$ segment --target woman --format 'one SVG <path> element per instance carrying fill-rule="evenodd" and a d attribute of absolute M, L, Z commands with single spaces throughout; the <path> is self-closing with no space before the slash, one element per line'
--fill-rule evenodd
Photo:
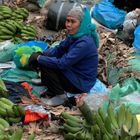
<path fill-rule="evenodd" d="M 98 60 L 97 47 L 98 49 L 98 38 L 95 25 L 91 24 L 91 20 L 89 10 L 85 7 L 74 7 L 74 8 L 70 10 L 67 16 L 65 25 L 68 33 L 69 34 L 67 38 L 63 41 L 55 48 L 50 48 L 46 50 L 42 53 L 34 53 L 30 56 L 29 61 L 29 65 L 33 67 L 35 68 L 33 69 L 39 68 L 41 72 L 41 79 L 43 84 L 47 86 L 47 90 L 46 94 L 52 97 L 56 95 L 64 94 L 65 90 L 67 92 L 78 94 L 76 93 L 82 93 L 89 92 L 90 90 L 94 85 L 96 81 L 97 72 Z"/>

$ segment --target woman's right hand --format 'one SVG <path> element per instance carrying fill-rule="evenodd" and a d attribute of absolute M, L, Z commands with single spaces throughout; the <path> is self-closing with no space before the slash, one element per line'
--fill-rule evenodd
<path fill-rule="evenodd" d="M 88 95 L 87 93 L 83 93 L 81 94 L 75 98 L 77 107 L 78 107 L 82 106 L 84 102 L 84 98 Z"/>

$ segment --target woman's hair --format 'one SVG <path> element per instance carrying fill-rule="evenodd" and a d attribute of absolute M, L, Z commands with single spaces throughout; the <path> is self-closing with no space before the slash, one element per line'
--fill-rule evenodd
<path fill-rule="evenodd" d="M 89 9 L 85 6 L 83 7 L 78 6 L 77 9 L 75 6 L 73 9 L 72 8 L 68 14 L 68 16 L 74 16 L 78 18 L 79 18 L 80 22 L 81 21 L 79 29 L 77 33 L 73 35 L 70 35 L 71 37 L 76 38 L 83 37 L 81 36 L 87 35 L 91 35 L 93 38 L 95 42 L 97 49 L 99 46 L 99 39 L 98 34 L 96 30 L 96 25 L 92 23 L 91 22 L 91 18 Z"/>
<path fill-rule="evenodd" d="M 67 16 L 75 17 L 76 18 L 80 21 L 81 21 L 84 14 L 82 8 L 83 7 L 78 6 L 76 7 L 74 7 L 69 11 Z"/>

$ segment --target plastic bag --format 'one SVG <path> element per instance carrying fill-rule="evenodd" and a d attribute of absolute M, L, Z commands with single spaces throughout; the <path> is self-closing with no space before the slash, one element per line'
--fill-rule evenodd
<path fill-rule="evenodd" d="M 140 52 L 140 25 L 135 29 L 134 34 L 134 39 L 133 46 L 138 52 L 139 54 Z"/>
<path fill-rule="evenodd" d="M 133 114 L 137 114 L 139 113 L 140 115 L 140 110 L 136 108 L 138 108 L 139 107 L 140 109 L 140 104 L 140 103 L 139 103 L 134 100 L 132 102 L 132 100 L 129 102 L 125 102 L 127 101 L 122 102 L 125 97 L 132 94 L 136 92 L 136 90 L 138 94 L 140 91 L 140 86 L 139 82 L 134 79 L 135 78 L 131 78 L 127 80 L 126 80 L 123 86 L 121 88 L 119 84 L 118 83 L 115 87 L 114 86 L 111 90 L 107 95 L 107 96 L 112 102 L 116 110 L 119 108 L 122 103 L 126 104 L 126 106 L 129 106 L 132 110 Z M 104 109 L 107 110 L 108 106 L 110 103 L 110 101 L 109 100 L 105 100 L 104 105 Z"/>
<path fill-rule="evenodd" d="M 44 106 L 32 105 L 28 105 L 30 106 L 26 106 L 25 109 L 25 116 L 24 123 L 28 123 L 40 120 L 41 119 L 43 119 L 45 121 L 50 121 L 51 120 L 51 116 L 50 112 L 46 111 L 43 107 Z"/>
<path fill-rule="evenodd" d="M 8 62 L 6 61 L 11 61 L 13 58 L 13 54 L 14 50 L 16 47 L 16 45 L 10 41 L 8 40 L 9 41 L 0 42 L 0 62 L 3 63 Z"/>
<path fill-rule="evenodd" d="M 29 69 L 28 60 L 30 56 L 33 52 L 43 51 L 43 50 L 47 49 L 48 45 L 47 43 L 40 41 L 30 41 L 25 43 L 24 43 L 17 46 L 17 47 L 14 51 L 14 63 L 16 64 L 17 68 L 28 69 Z"/>
<path fill-rule="evenodd" d="M 122 10 L 120 10 L 114 6 L 111 2 L 105 1 L 103 1 L 97 4 L 93 7 L 92 16 L 95 19 L 100 23 L 105 26 L 112 29 L 116 29 L 120 27 L 122 27 L 125 17 L 126 13 Z"/>

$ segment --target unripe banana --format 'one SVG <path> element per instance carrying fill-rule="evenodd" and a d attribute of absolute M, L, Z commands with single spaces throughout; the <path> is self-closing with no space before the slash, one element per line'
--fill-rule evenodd
<path fill-rule="evenodd" d="M 0 116 L 2 117 L 6 117 L 7 115 L 6 109 L 0 107 Z"/>
<path fill-rule="evenodd" d="M 14 104 L 13 102 L 6 98 L 2 97 L 1 96 L 0 101 L 1 101 L 6 104 L 12 107 Z"/>
<path fill-rule="evenodd" d="M 68 119 L 63 120 L 65 121 L 65 123 L 72 127 L 81 127 L 83 125 L 81 123 Z"/>
<path fill-rule="evenodd" d="M 117 113 L 117 118 L 119 127 L 122 128 L 122 127 L 125 122 L 125 105 L 123 103 L 120 107 L 119 111 Z"/>
<path fill-rule="evenodd" d="M 107 110 L 109 116 L 113 126 L 117 129 L 119 129 L 119 128 L 116 118 L 115 113 L 112 106 L 110 105 Z"/>
<path fill-rule="evenodd" d="M 125 121 L 124 125 L 125 125 L 128 131 L 129 131 L 132 125 L 132 116 L 133 118 L 132 112 L 130 108 L 126 108 L 125 117 Z"/>
<path fill-rule="evenodd" d="M 131 136 L 135 136 L 137 134 L 138 130 L 138 121 L 135 115 L 133 115 L 132 120 L 132 125 L 130 129 L 129 133 Z"/>
<path fill-rule="evenodd" d="M 105 121 L 105 126 L 107 131 L 111 134 L 113 134 L 113 131 L 111 127 L 111 121 L 109 116 L 106 116 Z"/>
<path fill-rule="evenodd" d="M 105 121 L 106 115 L 105 110 L 104 112 L 103 108 L 99 107 L 98 112 L 101 117 L 103 122 Z"/>
<path fill-rule="evenodd" d="M 17 117 L 21 117 L 21 114 L 19 112 L 17 106 L 19 105 L 13 105 L 13 107 L 12 107 L 16 116 Z"/>
<path fill-rule="evenodd" d="M 13 123 L 19 123 L 21 121 L 21 117 L 15 117 L 17 118 L 12 117 L 8 117 L 8 122 L 12 124 Z"/>
<path fill-rule="evenodd" d="M 25 115 L 25 110 L 21 107 L 18 105 L 17 104 L 17 109 L 20 115 L 20 117 L 24 117 Z"/>
<path fill-rule="evenodd" d="M 4 126 L 4 128 L 9 128 L 10 125 L 9 124 L 7 121 L 1 118 L 0 119 L 0 124 Z"/>
<path fill-rule="evenodd" d="M 83 129 L 80 127 L 72 127 L 66 124 L 62 125 L 64 126 L 64 128 L 67 132 L 76 133 L 81 130 Z"/>
<path fill-rule="evenodd" d="M 61 117 L 65 119 L 69 119 L 79 123 L 81 123 L 81 122 L 80 118 L 76 117 L 71 115 L 66 112 L 62 112 L 61 115 Z"/>

